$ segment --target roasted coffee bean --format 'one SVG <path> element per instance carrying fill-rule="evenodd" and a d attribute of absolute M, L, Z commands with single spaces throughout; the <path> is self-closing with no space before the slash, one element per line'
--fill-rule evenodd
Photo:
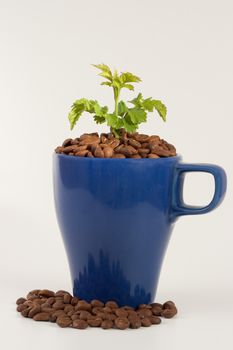
<path fill-rule="evenodd" d="M 158 135 L 152 135 L 150 136 L 149 137 L 148 143 L 149 142 L 158 142 L 159 143 L 161 139 L 160 138 Z"/>
<path fill-rule="evenodd" d="M 116 315 L 119 317 L 127 317 L 128 315 L 128 311 L 120 308 L 118 309 L 116 309 L 114 310 Z"/>
<path fill-rule="evenodd" d="M 94 307 L 104 307 L 104 303 L 99 300 L 94 299 L 94 300 L 91 301 L 91 306 Z"/>
<path fill-rule="evenodd" d="M 103 307 L 95 306 L 92 308 L 92 312 L 95 316 L 96 315 L 100 312 L 102 313 L 103 311 Z"/>
<path fill-rule="evenodd" d="M 150 146 L 151 153 L 154 153 L 159 156 L 168 157 L 170 156 L 170 151 L 166 150 L 160 146 L 156 144 L 151 143 Z"/>
<path fill-rule="evenodd" d="M 108 140 L 106 135 L 101 134 L 100 138 L 100 142 L 103 143 L 103 144 L 107 142 L 107 140 Z"/>
<path fill-rule="evenodd" d="M 163 304 L 155 302 L 156 303 L 151 303 L 150 306 L 151 304 L 151 308 L 156 307 L 160 308 L 161 310 L 163 308 Z"/>
<path fill-rule="evenodd" d="M 152 311 L 149 309 L 139 309 L 137 312 L 137 313 L 140 318 L 144 318 L 152 316 Z"/>
<path fill-rule="evenodd" d="M 28 317 L 30 311 L 30 307 L 27 308 L 21 311 L 21 315 L 24 317 Z"/>
<path fill-rule="evenodd" d="M 138 141 L 142 143 L 143 142 L 147 142 L 149 140 L 149 136 L 144 134 L 138 134 L 133 137 L 136 141 Z"/>
<path fill-rule="evenodd" d="M 18 298 L 16 302 L 17 305 L 24 304 L 22 303 L 26 302 L 26 299 L 22 297 L 20 298 Z"/>
<path fill-rule="evenodd" d="M 109 320 L 103 320 L 101 324 L 101 328 L 107 330 L 105 329 L 109 329 L 113 328 L 113 321 Z"/>
<path fill-rule="evenodd" d="M 130 310 L 134 310 L 134 308 L 130 306 L 127 305 L 123 307 L 125 310 L 129 311 Z"/>
<path fill-rule="evenodd" d="M 74 310 L 67 312 L 67 316 L 71 317 L 74 313 Z"/>
<path fill-rule="evenodd" d="M 28 308 L 28 306 L 24 304 L 21 304 L 17 306 L 17 310 L 18 312 L 22 312 L 24 310 Z"/>
<path fill-rule="evenodd" d="M 87 145 L 82 145 L 84 146 L 77 146 L 75 149 L 75 153 L 82 151 L 85 151 L 87 149 Z"/>
<path fill-rule="evenodd" d="M 40 291 L 38 295 L 42 297 L 47 297 L 45 298 L 54 297 L 55 293 L 53 291 L 45 289 L 44 289 Z"/>
<path fill-rule="evenodd" d="M 111 308 L 111 309 L 115 309 L 119 307 L 117 303 L 114 301 L 109 301 L 105 303 L 105 306 Z"/>
<path fill-rule="evenodd" d="M 84 320 L 77 319 L 73 321 L 72 326 L 73 328 L 82 329 L 86 329 L 88 327 L 88 323 Z"/>
<path fill-rule="evenodd" d="M 151 152 L 150 151 L 150 150 L 146 148 L 141 148 L 137 150 L 139 151 L 138 152 L 141 156 L 146 155 Z"/>
<path fill-rule="evenodd" d="M 56 320 L 59 316 L 64 315 L 62 316 L 66 316 L 65 312 L 62 310 L 58 310 L 50 314 L 50 321 L 52 322 L 56 322 Z"/>
<path fill-rule="evenodd" d="M 60 309 L 64 309 L 65 307 L 65 303 L 64 305 L 63 301 L 59 300 L 60 301 L 56 301 L 52 306 L 52 308 L 59 310 Z"/>
<path fill-rule="evenodd" d="M 33 317 L 33 320 L 38 321 L 49 321 L 50 317 L 49 313 L 42 312 L 37 314 Z"/>
<path fill-rule="evenodd" d="M 138 315 L 136 311 L 132 310 L 126 310 L 128 313 L 128 317 L 138 317 Z"/>
<path fill-rule="evenodd" d="M 45 312 L 51 314 L 55 311 L 54 310 L 52 307 L 41 307 L 41 312 Z"/>
<path fill-rule="evenodd" d="M 67 295 L 67 291 L 62 290 L 59 290 L 55 293 L 55 297 L 62 297 L 63 298 L 66 293 Z"/>
<path fill-rule="evenodd" d="M 47 299 L 47 303 L 50 305 L 52 305 L 55 301 L 55 297 L 50 297 Z"/>
<path fill-rule="evenodd" d="M 173 309 L 165 309 L 161 311 L 161 316 L 165 318 L 169 318 L 168 319 L 173 317 L 177 314 L 177 310 L 175 306 Z"/>
<path fill-rule="evenodd" d="M 63 153 L 68 154 L 71 152 L 74 152 L 76 150 L 77 146 L 75 145 L 70 145 L 72 146 L 68 146 L 63 149 Z"/>
<path fill-rule="evenodd" d="M 40 306 L 36 306 L 31 309 L 30 310 L 28 314 L 29 319 L 30 318 L 33 318 L 36 314 L 41 312 L 41 307 Z"/>
<path fill-rule="evenodd" d="M 120 317 L 116 318 L 114 322 L 115 322 L 116 329 L 117 328 L 123 330 L 129 327 L 130 323 L 128 319 L 127 318 L 123 318 Z"/>
<path fill-rule="evenodd" d="M 70 142 L 72 146 L 73 145 L 78 145 L 79 143 L 79 139 L 75 139 Z"/>
<path fill-rule="evenodd" d="M 62 315 L 58 317 L 56 321 L 56 322 L 59 326 L 63 328 L 68 327 L 72 324 L 72 322 L 71 318 L 67 316 L 62 316 Z"/>
<path fill-rule="evenodd" d="M 75 314 L 74 313 L 71 317 L 71 318 L 73 321 L 77 319 L 79 319 L 79 315 Z"/>
<path fill-rule="evenodd" d="M 79 142 L 79 146 L 88 145 L 99 143 L 100 143 L 100 139 L 97 137 L 90 137 L 88 138 L 87 138 Z"/>
<path fill-rule="evenodd" d="M 119 153 L 123 154 L 127 157 L 131 157 L 133 155 L 137 154 L 138 152 L 134 147 L 130 146 L 123 146 L 125 147 L 121 147 L 118 151 Z"/>
<path fill-rule="evenodd" d="M 140 304 L 138 307 L 138 309 L 150 309 L 153 307 L 149 304 Z"/>
<path fill-rule="evenodd" d="M 149 319 L 151 318 L 146 317 L 142 319 L 141 320 L 141 325 L 144 327 L 150 327 L 152 324 L 151 320 Z"/>
<path fill-rule="evenodd" d="M 111 158 L 113 154 L 113 149 L 110 147 L 108 146 L 103 149 L 105 159 L 106 158 Z"/>
<path fill-rule="evenodd" d="M 87 302 L 83 300 L 79 300 L 81 301 L 78 301 L 78 303 L 75 307 L 75 310 L 78 310 L 91 311 L 92 307 L 91 309 L 91 304 L 90 304 Z"/>
<path fill-rule="evenodd" d="M 112 312 L 112 308 L 108 307 L 110 306 L 105 306 L 104 308 L 103 306 L 103 310 L 102 308 L 103 312 L 107 313 L 111 313 Z"/>
<path fill-rule="evenodd" d="M 98 158 L 104 158 L 104 153 L 102 149 L 100 148 L 102 147 L 98 147 L 98 149 L 97 147 L 94 153 L 94 156 Z"/>
<path fill-rule="evenodd" d="M 71 301 L 71 305 L 73 305 L 73 306 L 77 305 L 77 304 L 79 300 L 80 299 L 76 297 L 72 297 Z"/>
<path fill-rule="evenodd" d="M 141 148 L 141 143 L 132 138 L 128 138 L 130 139 L 128 141 L 130 145 L 137 149 L 140 148 Z"/>
<path fill-rule="evenodd" d="M 75 312 L 74 311 L 75 309 L 73 308 L 75 307 L 69 304 L 67 305 L 65 305 L 64 310 L 65 313 L 67 313 L 71 311 Z"/>
<path fill-rule="evenodd" d="M 136 159 L 141 159 L 142 157 L 138 154 L 134 155 L 132 155 L 131 158 Z"/>
<path fill-rule="evenodd" d="M 66 139 L 63 143 L 62 146 L 62 147 L 66 147 L 71 145 L 71 142 L 74 140 L 71 138 Z"/>
<path fill-rule="evenodd" d="M 118 153 L 114 154 L 113 154 L 112 158 L 126 158 L 126 156 L 122 154 Z"/>
<path fill-rule="evenodd" d="M 88 152 L 86 156 L 90 158 L 94 158 L 93 154 L 91 153 L 93 152 L 88 151 Z"/>
<path fill-rule="evenodd" d="M 101 318 L 97 316 L 93 316 L 93 318 L 87 320 L 88 325 L 91 327 L 100 327 L 102 322 L 102 319 Z"/>
<path fill-rule="evenodd" d="M 137 329 L 141 327 L 141 319 L 138 317 L 129 317 L 130 327 L 131 328 L 133 329 Z"/>
<path fill-rule="evenodd" d="M 162 308 L 158 306 L 154 306 L 153 305 L 152 310 L 153 315 L 157 316 L 161 316 L 161 314 Z"/>
<path fill-rule="evenodd" d="M 28 293 L 27 298 L 28 302 L 30 299 L 31 301 L 38 298 L 38 296 L 34 294 L 33 295 L 30 291 L 30 293 Z"/>
<path fill-rule="evenodd" d="M 174 302 L 170 301 L 168 301 L 164 303 L 162 307 L 164 309 L 173 309 L 175 306 Z"/>
<path fill-rule="evenodd" d="M 119 139 L 116 139 L 112 141 L 109 143 L 109 146 L 113 148 L 115 151 L 115 147 L 116 148 L 119 146 L 120 142 L 120 140 Z"/>
<path fill-rule="evenodd" d="M 161 323 L 161 319 L 159 317 L 155 316 L 152 316 L 149 318 L 152 324 L 156 324 L 156 325 Z"/>
<path fill-rule="evenodd" d="M 86 320 L 93 318 L 92 317 L 91 313 L 87 311 L 84 311 L 84 310 L 80 312 L 79 319 Z"/>
<path fill-rule="evenodd" d="M 79 151 L 75 152 L 75 156 L 81 157 L 85 157 L 88 153 L 88 150 L 82 150 L 84 151 Z"/>
<path fill-rule="evenodd" d="M 152 159 L 161 158 L 156 154 L 150 153 L 150 155 L 149 153 L 147 157 Z"/>

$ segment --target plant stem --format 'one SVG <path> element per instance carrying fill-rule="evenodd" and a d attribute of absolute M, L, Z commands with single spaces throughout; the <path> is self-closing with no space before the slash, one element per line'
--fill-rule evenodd
<path fill-rule="evenodd" d="M 120 89 L 114 88 L 113 87 L 114 92 L 115 108 L 114 113 L 118 118 L 118 106 L 120 91 Z"/>

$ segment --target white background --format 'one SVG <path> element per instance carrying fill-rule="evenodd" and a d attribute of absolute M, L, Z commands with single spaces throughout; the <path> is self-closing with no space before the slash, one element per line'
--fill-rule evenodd
<path fill-rule="evenodd" d="M 0 215 L 1 233 L 0 256 L 0 304 L 1 309 L 0 326 L 0 345 L 2 349 L 74 349 L 78 348 L 113 349 L 119 348 L 152 349 L 232 349 L 233 345 L 233 267 L 232 252 L 233 242 L 232 221 L 233 207 L 232 192 L 233 168 L 232 159 L 233 143 L 232 139 L 233 127 L 232 89 L 233 81 L 233 2 L 229 0 L 170 0 L 120 0 L 116 1 L 64 0 L 0 0 L 0 144 Z M 123 70 L 128 70 L 140 76 L 143 81 L 137 89 L 145 95 L 163 100 L 168 107 L 168 117 L 166 125 L 156 116 L 150 116 L 148 123 L 140 128 L 141 132 L 158 134 L 176 145 L 185 162 L 207 162 L 222 165 L 228 174 L 228 191 L 225 200 L 219 209 L 207 215 L 181 218 L 176 224 L 163 267 L 157 297 L 158 301 L 173 300 L 178 304 L 179 314 L 175 319 L 164 321 L 161 326 L 124 332 L 89 329 L 83 332 L 70 329 L 61 329 L 53 324 L 35 323 L 16 314 L 14 300 L 35 288 L 65 289 L 72 290 L 66 257 L 56 221 L 53 202 L 51 167 L 51 156 L 54 148 L 67 137 L 80 135 L 84 132 L 105 131 L 105 127 L 96 126 L 89 116 L 83 118 L 76 129 L 71 133 L 68 126 L 67 113 L 74 99 L 82 97 L 99 99 L 101 103 L 112 105 L 112 95 L 108 88 L 99 86 L 100 80 L 91 64 L 102 62 Z M 212 198 L 213 182 L 209 176 L 187 175 L 185 198 L 192 204 L 205 204 Z M 127 99 L 132 98 L 132 92 L 126 92 L 123 97 Z"/>

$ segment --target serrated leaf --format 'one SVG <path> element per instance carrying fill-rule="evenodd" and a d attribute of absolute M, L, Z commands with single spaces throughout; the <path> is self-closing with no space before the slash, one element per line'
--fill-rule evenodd
<path fill-rule="evenodd" d="M 136 108 L 132 108 L 128 109 L 128 114 L 132 122 L 132 123 L 137 124 L 141 123 L 146 121 L 147 117 L 147 116 L 146 112 L 142 109 L 135 107 Z"/>
<path fill-rule="evenodd" d="M 106 120 L 106 118 L 102 116 L 94 115 L 94 119 L 97 124 L 101 124 L 105 122 Z"/>
<path fill-rule="evenodd" d="M 126 106 L 125 102 L 121 101 L 118 103 L 118 115 L 123 116 L 128 110 L 127 106 Z"/>
<path fill-rule="evenodd" d="M 137 130 L 138 126 L 138 124 L 133 124 L 129 122 L 130 121 L 126 119 L 128 118 L 124 118 L 123 121 L 123 126 L 126 131 L 130 133 L 135 132 Z"/>
<path fill-rule="evenodd" d="M 163 120 L 164 121 L 166 121 L 167 111 L 167 109 L 165 105 L 159 100 L 152 100 L 154 103 L 154 107 L 157 111 L 160 116 Z"/>
<path fill-rule="evenodd" d="M 140 92 L 137 97 L 130 101 L 128 102 L 134 105 L 139 108 L 142 106 L 142 95 Z"/>
<path fill-rule="evenodd" d="M 124 72 L 120 75 L 120 79 L 124 85 L 124 83 L 136 82 L 140 82 L 141 80 L 140 78 L 133 74 L 129 72 Z"/>
<path fill-rule="evenodd" d="M 131 84 L 123 84 L 123 86 L 121 87 L 129 89 L 130 90 L 134 90 L 134 86 Z"/>
<path fill-rule="evenodd" d="M 106 85 L 111 87 L 112 85 L 112 83 L 110 82 L 102 82 L 101 85 Z"/>
<path fill-rule="evenodd" d="M 111 72 L 110 67 L 105 64 L 91 64 L 98 69 L 99 69 L 106 72 Z"/>

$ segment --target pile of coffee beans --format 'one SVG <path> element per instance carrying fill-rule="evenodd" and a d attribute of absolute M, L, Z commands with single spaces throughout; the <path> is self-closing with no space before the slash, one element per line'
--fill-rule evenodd
<path fill-rule="evenodd" d="M 142 327 L 149 327 L 152 325 L 157 325 L 161 323 L 161 317 L 167 318 L 171 318 L 177 314 L 177 309 L 175 305 L 172 301 L 168 301 L 163 304 L 157 303 L 139 305 L 137 309 L 129 306 L 119 307 L 115 301 L 109 301 L 104 303 L 99 300 L 92 300 L 90 303 L 77 297 L 73 297 L 69 292 L 62 290 L 55 292 L 46 289 L 42 290 L 37 289 L 29 292 L 26 298 L 19 298 L 16 302 L 17 306 L 17 310 L 22 316 L 30 318 L 36 321 L 43 321 L 56 322 L 59 327 L 70 327 L 78 329 L 85 329 L 88 327 L 100 327 L 104 329 L 116 328 L 122 330 L 129 328 L 135 329 Z"/>
<path fill-rule="evenodd" d="M 156 135 L 151 136 L 143 134 L 135 133 L 129 134 L 125 132 L 122 132 L 120 138 L 115 138 L 113 133 L 104 133 L 100 134 L 96 133 L 84 134 L 77 138 L 73 139 L 70 138 L 65 140 L 62 145 L 56 148 L 55 153 L 64 154 L 72 156 L 84 157 L 111 158 L 134 158 L 138 159 L 143 158 L 151 158 L 156 159 L 162 157 L 169 157 L 176 156 L 176 150 L 174 146 Z"/>

